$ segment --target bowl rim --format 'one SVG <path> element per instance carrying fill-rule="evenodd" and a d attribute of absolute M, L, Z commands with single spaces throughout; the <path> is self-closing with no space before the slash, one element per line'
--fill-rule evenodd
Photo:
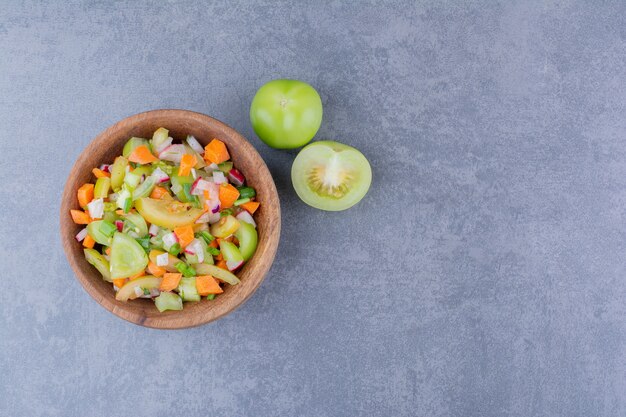
<path fill-rule="evenodd" d="M 274 180 L 263 158 L 247 139 L 236 130 L 220 120 L 199 112 L 181 109 L 155 109 L 128 116 L 111 125 L 94 137 L 81 151 L 70 170 L 63 189 L 59 214 L 61 242 L 67 259 L 71 267 L 75 277 L 84 289 L 98 304 L 118 317 L 134 324 L 157 329 L 184 329 L 203 325 L 219 319 L 234 311 L 249 299 L 263 282 L 273 263 L 278 248 L 281 231 L 281 215 L 280 202 Z M 172 117 L 187 118 L 210 124 L 215 129 L 223 131 L 240 143 L 236 146 L 242 146 L 245 153 L 250 153 L 260 171 L 256 175 L 269 179 L 268 184 L 271 195 L 267 196 L 274 207 L 273 212 L 277 222 L 265 232 L 268 238 L 261 254 L 257 251 L 256 256 L 262 256 L 263 262 L 256 264 L 255 276 L 260 276 L 252 286 L 245 288 L 246 292 L 234 298 L 227 308 L 214 314 L 204 314 L 184 315 L 180 312 L 165 312 L 156 319 L 140 314 L 134 310 L 126 309 L 115 300 L 113 291 L 110 297 L 104 296 L 92 280 L 94 276 L 89 276 L 82 271 L 75 256 L 71 251 L 71 245 L 77 245 L 71 227 L 63 226 L 70 223 L 69 210 L 73 208 L 74 183 L 71 174 L 85 164 L 89 154 L 100 147 L 105 147 L 107 142 L 118 130 L 151 118 Z M 196 313 L 203 313 L 202 309 Z"/>

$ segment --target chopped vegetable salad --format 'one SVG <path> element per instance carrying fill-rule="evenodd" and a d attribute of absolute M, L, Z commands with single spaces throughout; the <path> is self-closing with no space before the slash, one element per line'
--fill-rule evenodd
<path fill-rule="evenodd" d="M 211 300 L 222 293 L 224 284 L 236 285 L 240 282 L 235 273 L 253 256 L 257 246 L 258 237 L 254 215 L 260 205 L 256 200 L 256 189 L 246 185 L 245 176 L 233 166 L 226 144 L 216 138 L 204 147 L 192 136 L 177 144 L 165 128 L 158 128 L 151 139 L 132 137 L 124 146 L 122 155 L 117 157 L 110 165 L 105 164 L 93 169 L 94 182 L 85 184 L 78 189 L 77 198 L 80 209 L 70 211 L 74 223 L 85 226 L 76 236 L 76 240 L 83 243 L 86 260 L 100 272 L 104 280 L 112 283 L 118 300 L 126 301 L 138 298 L 152 298 L 159 311 L 183 309 L 183 302 Z"/>

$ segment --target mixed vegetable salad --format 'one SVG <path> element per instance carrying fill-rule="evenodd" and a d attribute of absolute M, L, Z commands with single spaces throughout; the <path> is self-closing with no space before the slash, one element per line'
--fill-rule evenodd
<path fill-rule="evenodd" d="M 83 243 L 85 257 L 102 275 L 103 279 L 113 284 L 117 300 L 125 301 L 137 298 L 152 298 L 159 311 L 182 310 L 184 301 L 200 301 L 202 296 L 211 301 L 223 291 L 223 284 L 237 285 L 240 281 L 234 273 L 253 256 L 257 246 L 258 236 L 253 216 L 260 205 L 256 200 L 256 189 L 246 185 L 245 176 L 233 166 L 227 147 L 221 140 L 214 139 L 204 147 L 191 135 L 180 143 L 174 143 L 166 128 L 158 128 L 150 140 L 133 137 L 128 140 L 121 155 L 110 165 L 103 165 L 92 170 L 96 181 L 81 186 L 77 194 L 80 210 L 71 210 L 72 219 L 77 224 L 86 226 L 76 235 L 76 240 Z"/>

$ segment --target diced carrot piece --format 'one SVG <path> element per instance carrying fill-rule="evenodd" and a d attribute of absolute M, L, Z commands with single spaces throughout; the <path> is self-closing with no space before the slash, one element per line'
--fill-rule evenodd
<path fill-rule="evenodd" d="M 240 206 L 251 214 L 254 214 L 257 209 L 259 208 L 260 204 L 260 203 L 255 201 L 251 201 L 246 203 L 240 205 Z"/>
<path fill-rule="evenodd" d="M 183 275 L 179 273 L 165 273 L 161 282 L 159 289 L 161 291 L 171 291 L 175 289 L 178 285 Z"/>
<path fill-rule="evenodd" d="M 216 264 L 216 266 L 223 269 L 228 270 L 227 263 L 222 259 L 223 260 L 219 260 Z"/>
<path fill-rule="evenodd" d="M 150 151 L 147 146 L 141 145 L 134 149 L 132 153 L 129 155 L 128 160 L 131 162 L 142 164 L 147 164 L 158 160 Z"/>
<path fill-rule="evenodd" d="M 83 246 L 87 248 L 93 248 L 96 242 L 95 241 L 91 236 L 87 235 L 83 241 Z"/>
<path fill-rule="evenodd" d="M 70 213 L 74 223 L 79 224 L 88 224 L 92 221 L 88 213 L 80 210 L 70 210 Z"/>
<path fill-rule="evenodd" d="M 209 144 L 205 146 L 205 150 L 204 157 L 208 162 L 218 164 L 226 161 L 230 159 L 230 156 L 227 149 L 225 144 L 221 141 L 217 139 L 213 139 Z"/>
<path fill-rule="evenodd" d="M 149 262 L 147 269 L 150 274 L 159 277 L 163 276 L 166 272 L 167 271 L 163 268 L 157 265 L 152 262 Z"/>
<path fill-rule="evenodd" d="M 92 171 L 96 178 L 109 177 L 111 176 L 111 174 L 102 170 L 101 170 L 98 168 L 94 168 Z"/>
<path fill-rule="evenodd" d="M 217 239 L 215 239 L 211 241 L 208 246 L 214 248 L 218 248 L 218 244 Z"/>
<path fill-rule="evenodd" d="M 223 289 L 221 288 L 219 284 L 213 277 L 209 275 L 201 276 L 196 277 L 196 287 L 198 291 L 199 295 L 205 296 L 211 294 L 218 294 L 223 293 Z"/>
<path fill-rule="evenodd" d="M 169 193 L 166 188 L 160 186 L 156 186 L 150 195 L 150 198 L 157 199 L 162 199 L 165 195 L 169 195 Z"/>
<path fill-rule="evenodd" d="M 185 248 L 194 238 L 193 226 L 189 225 L 185 225 L 187 226 L 183 226 L 175 228 L 174 231 L 179 241 L 181 248 Z"/>
<path fill-rule="evenodd" d="M 119 278 L 113 280 L 113 283 L 118 289 L 125 285 L 126 281 L 126 278 Z"/>
<path fill-rule="evenodd" d="M 109 255 L 111 254 L 111 248 L 109 247 L 107 247 L 105 251 L 106 254 Z"/>
<path fill-rule="evenodd" d="M 77 196 L 80 207 L 84 208 L 93 200 L 94 196 L 94 184 L 88 183 L 83 185 L 78 189 Z"/>
<path fill-rule="evenodd" d="M 129 278 L 131 281 L 146 275 L 145 270 L 143 270 L 136 274 L 129 277 Z"/>
<path fill-rule="evenodd" d="M 238 198 L 240 194 L 238 190 L 234 186 L 230 184 L 222 184 L 219 188 L 219 197 L 221 208 L 230 208 Z"/>
<path fill-rule="evenodd" d="M 191 169 L 196 165 L 197 161 L 195 155 L 188 154 L 184 154 L 181 159 L 179 170 L 178 172 L 178 176 L 186 176 L 190 174 L 191 173 Z"/>

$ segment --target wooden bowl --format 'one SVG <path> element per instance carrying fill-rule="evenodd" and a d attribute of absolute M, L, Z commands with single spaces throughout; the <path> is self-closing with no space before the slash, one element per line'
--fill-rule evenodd
<path fill-rule="evenodd" d="M 249 298 L 260 285 L 272 265 L 279 242 L 281 222 L 280 206 L 276 188 L 268 168 L 253 146 L 240 134 L 222 122 L 203 114 L 182 110 L 155 110 L 128 117 L 110 127 L 96 137 L 81 154 L 72 168 L 64 189 L 60 212 L 60 222 L 62 243 L 69 262 L 83 288 L 102 306 L 116 315 L 133 323 L 153 328 L 168 329 L 186 328 L 201 325 L 220 318 L 234 310 Z M 126 302 L 117 301 L 111 283 L 104 281 L 98 271 L 85 260 L 82 245 L 75 240 L 75 236 L 83 226 L 74 224 L 70 215 L 70 209 L 78 209 L 77 190 L 84 183 L 93 181 L 92 169 L 104 163 L 112 163 L 116 156 L 121 155 L 124 144 L 132 136 L 150 138 L 158 127 L 165 127 L 173 138 L 179 140 L 191 133 L 203 146 L 215 137 L 225 142 L 236 167 L 243 173 L 249 184 L 257 190 L 257 200 L 262 204 L 255 215 L 259 236 L 258 246 L 255 254 L 238 273 L 241 283 L 235 286 L 225 285 L 224 292 L 213 300 L 185 303 L 183 311 L 169 311 L 159 313 L 152 300 L 138 299 Z"/>

